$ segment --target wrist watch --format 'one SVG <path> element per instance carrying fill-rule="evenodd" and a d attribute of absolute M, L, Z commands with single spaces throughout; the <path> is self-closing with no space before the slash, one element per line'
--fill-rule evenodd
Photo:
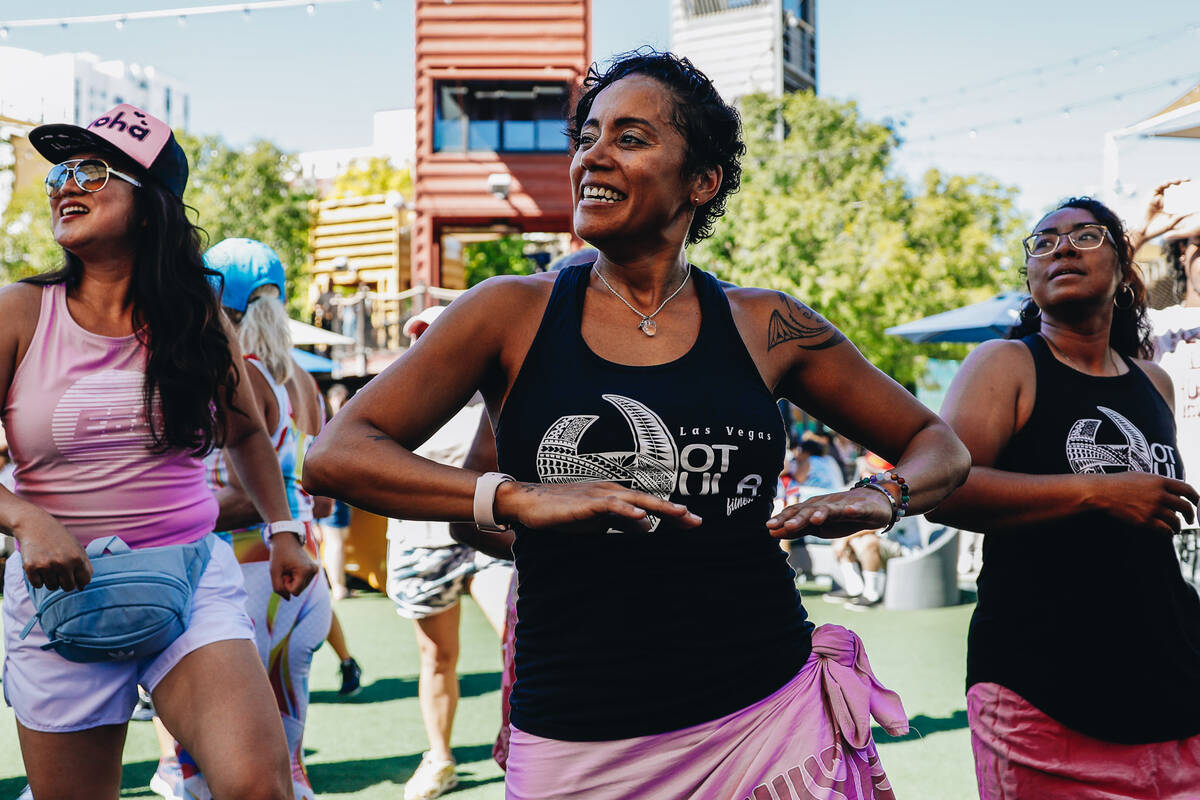
<path fill-rule="evenodd" d="M 280 533 L 291 533 L 295 535 L 302 547 L 307 543 L 307 527 L 305 522 L 293 520 L 286 520 L 284 521 L 277 521 L 268 523 L 264 528 L 263 538 L 269 546 L 274 536 Z"/>
<path fill-rule="evenodd" d="M 495 520 L 494 509 L 495 497 L 498 486 L 502 483 L 516 481 L 513 476 L 498 472 L 488 472 L 479 477 L 476 483 L 473 502 L 473 512 L 475 524 L 481 531 L 489 533 L 499 533 L 511 531 L 511 526 L 499 523 Z"/>

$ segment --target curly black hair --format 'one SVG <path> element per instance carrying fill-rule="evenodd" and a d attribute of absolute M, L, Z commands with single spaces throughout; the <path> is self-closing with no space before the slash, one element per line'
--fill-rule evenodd
<path fill-rule="evenodd" d="M 1183 260 L 1183 256 L 1187 241 L 1183 239 L 1173 239 L 1165 242 L 1164 247 L 1165 261 L 1173 273 L 1176 296 L 1180 298 L 1186 296 L 1187 286 L 1187 269 Z"/>
<path fill-rule="evenodd" d="M 714 222 L 723 215 L 728 196 L 740 189 L 741 169 L 740 160 L 746 149 L 742 139 L 740 117 L 736 109 L 722 99 L 710 79 L 685 58 L 650 48 L 641 48 L 615 57 L 610 67 L 602 73 L 592 64 L 583 83 L 583 92 L 568 119 L 567 133 L 574 145 L 578 145 L 581 129 L 598 94 L 616 81 L 631 75 L 639 74 L 654 78 L 670 90 L 674 97 L 674 115 L 672 122 L 686 142 L 684 174 L 690 176 L 718 166 L 722 171 L 722 182 L 715 197 L 699 207 L 688 232 L 686 244 L 691 245 L 712 235 Z"/>
<path fill-rule="evenodd" d="M 1060 203 L 1053 211 L 1071 208 L 1086 210 L 1108 230 L 1118 257 L 1118 265 L 1124 282 L 1128 283 L 1133 295 L 1133 301 L 1126 307 L 1115 306 L 1110 331 L 1110 345 L 1121 355 L 1131 358 L 1152 358 L 1151 325 L 1147 318 L 1147 291 L 1139 270 L 1133 259 L 1134 252 L 1121 219 L 1106 205 L 1091 197 L 1070 197 Z M 1040 330 L 1040 311 L 1031 297 L 1020 310 L 1021 321 L 1010 330 L 1007 339 L 1018 339 Z"/>

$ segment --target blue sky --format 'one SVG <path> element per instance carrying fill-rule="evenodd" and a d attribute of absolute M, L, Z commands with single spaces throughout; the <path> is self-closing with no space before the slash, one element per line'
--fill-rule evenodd
<path fill-rule="evenodd" d="M 857 101 L 867 117 L 895 119 L 905 140 L 896 166 L 914 180 L 930 165 L 956 173 L 983 172 L 1022 189 L 1021 204 L 1032 215 L 1062 196 L 1101 189 L 1103 134 L 1151 114 L 1200 81 L 1200 6 L 1192 0 L 1158 0 L 1136 4 L 1114 0 L 1008 0 L 999 4 L 936 0 L 900 4 L 891 0 L 820 0 L 818 7 L 819 93 Z M 13 29 L 4 44 L 48 52 L 90 50 L 102 56 L 153 65 L 190 86 L 193 131 L 221 134 L 236 144 L 261 136 L 294 150 L 368 144 L 373 110 L 412 105 L 413 0 L 385 0 L 377 11 L 369 0 L 346 3 L 320 6 L 312 17 L 301 8 L 257 11 L 244 21 L 238 14 L 192 17 L 183 28 L 172 19 L 131 22 L 120 32 L 111 25 L 75 25 L 68 28 Z M 668 38 L 668 0 L 593 0 L 593 57 L 600 58 L 647 43 L 665 48 Z M 1200 175 L 1200 142 L 1132 142 L 1120 148 L 1125 193 L 1116 203 L 1132 214 L 1154 183 L 1174 175 Z M 209 2 L 158 0 L 0 0 L 0 20 L 130 11 Z"/>

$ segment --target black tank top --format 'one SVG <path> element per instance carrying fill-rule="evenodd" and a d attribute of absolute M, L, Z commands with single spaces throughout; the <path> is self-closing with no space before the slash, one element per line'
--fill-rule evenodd
<path fill-rule="evenodd" d="M 978 598 L 969 633 L 967 685 L 991 681 L 1007 687 L 1065 726 L 1104 741 L 1135 745 L 1200 735 L 1200 597 L 1183 579 L 1170 536 L 1125 524 L 1100 512 L 1085 512 L 1064 520 L 986 536 Z M 997 459 L 997 469 L 1032 474 L 1113 473 L 1134 470 L 1183 479 L 1171 411 L 1150 379 L 1128 359 L 1129 373 L 1114 377 L 1090 377 L 1059 362 L 1039 334 L 1023 338 L 1036 364 L 1036 400 L 1029 421 L 1011 440 Z"/>
<path fill-rule="evenodd" d="M 702 315 L 698 339 L 682 358 L 657 366 L 628 366 L 607 361 L 589 350 L 579 330 L 591 263 L 568 268 L 559 275 L 539 330 L 502 411 L 497 432 L 499 466 L 519 480 L 548 483 L 612 481 L 685 504 L 705 520 L 700 528 L 680 531 L 664 524 L 645 534 L 583 534 L 517 529 L 514 549 L 519 577 L 516 672 L 510 720 L 522 731 L 560 740 L 610 740 L 666 732 L 718 718 L 766 697 L 796 675 L 809 655 L 811 629 L 780 545 L 765 532 L 787 441 L 780 413 L 739 335 L 722 288 L 711 274 L 692 268 Z"/>

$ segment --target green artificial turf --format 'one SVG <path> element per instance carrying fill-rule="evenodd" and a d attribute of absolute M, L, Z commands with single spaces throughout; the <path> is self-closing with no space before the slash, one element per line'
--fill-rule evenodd
<path fill-rule="evenodd" d="M 368 593 L 336 605 L 352 650 L 364 669 L 364 691 L 350 702 L 337 698 L 337 661 L 327 646 L 316 654 L 311 682 L 312 696 L 306 740 L 307 762 L 314 787 L 320 797 L 366 800 L 396 800 L 427 745 L 416 698 L 417 651 L 411 622 L 396 616 L 388 599 Z M 804 586 L 805 601 L 814 623 L 836 623 L 856 630 L 864 641 L 875 673 L 883 683 L 901 694 L 915 732 L 896 740 L 875 728 L 882 761 L 900 799 L 957 800 L 976 797 L 963 693 L 965 638 L 971 605 L 916 612 L 873 611 L 857 613 L 821 601 L 816 586 Z M 491 759 L 491 748 L 499 722 L 500 655 L 497 639 L 475 604 L 464 602 L 460 667 L 462 694 L 452 740 L 459 765 L 460 787 L 449 796 L 466 800 L 499 800 L 504 795 L 501 771 Z M 147 788 L 158 754 L 151 724 L 136 722 L 130 724 L 122 797 L 157 797 Z M 0 800 L 13 800 L 25 784 L 10 708 L 0 708 Z"/>

